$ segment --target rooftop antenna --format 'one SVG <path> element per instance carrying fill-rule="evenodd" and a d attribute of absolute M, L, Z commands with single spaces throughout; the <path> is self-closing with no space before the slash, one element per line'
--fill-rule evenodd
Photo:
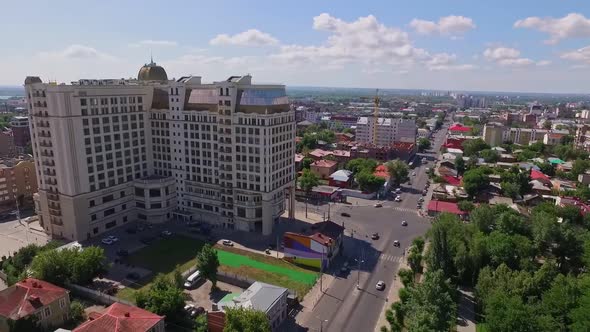
<path fill-rule="evenodd" d="M 151 49 L 150 52 L 150 64 L 153 65 L 154 64 L 153 59 L 153 54 Z"/>

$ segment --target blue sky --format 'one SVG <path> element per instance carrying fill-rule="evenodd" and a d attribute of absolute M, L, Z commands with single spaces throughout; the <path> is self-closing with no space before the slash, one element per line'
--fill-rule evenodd
<path fill-rule="evenodd" d="M 68 81 L 83 78 L 133 77 L 152 52 L 156 62 L 164 66 L 172 78 L 187 74 L 201 75 L 205 81 L 220 80 L 229 75 L 251 73 L 255 81 L 318 86 L 555 92 L 588 92 L 590 83 L 590 2 L 565 0 L 477 1 L 473 0 L 353 1 L 146 1 L 14 1 L 3 4 L 3 16 L 0 22 L 3 46 L 0 55 L 0 85 L 20 85 L 26 75 L 39 75 L 44 80 Z"/>

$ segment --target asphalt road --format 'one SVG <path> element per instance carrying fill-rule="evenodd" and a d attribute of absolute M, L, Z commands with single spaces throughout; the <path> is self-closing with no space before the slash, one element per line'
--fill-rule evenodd
<path fill-rule="evenodd" d="M 427 164 L 416 167 L 412 172 L 416 172 L 416 176 L 411 176 L 411 185 L 402 185 L 402 202 L 384 201 L 382 207 L 346 205 L 338 204 L 331 207 L 331 219 L 339 223 L 343 222 L 349 236 L 345 237 L 344 259 L 348 262 L 351 269 L 348 273 L 343 275 L 336 272 L 337 278 L 330 286 L 312 312 L 306 317 L 304 326 L 313 331 L 373 331 L 387 300 L 388 289 L 395 281 L 400 263 L 404 256 L 404 251 L 408 248 L 415 237 L 424 235 L 430 227 L 430 221 L 417 213 L 417 202 L 428 178 L 425 169 L 434 165 L 430 160 Z M 436 153 L 424 154 L 432 160 L 437 157 L 447 129 L 441 129 L 433 138 L 433 149 Z M 386 289 L 382 291 L 376 290 L 375 286 L 378 281 L 385 281 Z M 371 240 L 370 235 L 376 232 L 380 234 L 379 240 Z M 400 247 L 393 247 L 394 239 L 400 242 Z M 350 213 L 350 217 L 341 217 L 342 212 Z M 408 226 L 400 225 L 403 220 L 408 221 Z M 358 281 L 360 290 L 356 288 Z"/>

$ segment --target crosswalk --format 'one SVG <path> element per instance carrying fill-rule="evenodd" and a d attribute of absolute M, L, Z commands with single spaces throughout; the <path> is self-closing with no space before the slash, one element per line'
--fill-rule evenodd
<path fill-rule="evenodd" d="M 418 210 L 416 209 L 410 208 L 396 207 L 392 207 L 393 210 L 403 212 L 412 213 L 418 213 Z"/>
<path fill-rule="evenodd" d="M 397 256 L 386 254 L 382 254 L 379 256 L 379 260 L 391 262 L 398 262 L 398 263 L 402 261 L 402 257 L 401 256 Z"/>

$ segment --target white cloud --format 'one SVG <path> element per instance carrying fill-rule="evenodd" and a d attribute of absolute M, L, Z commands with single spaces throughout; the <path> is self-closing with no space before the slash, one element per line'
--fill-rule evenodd
<path fill-rule="evenodd" d="M 134 43 L 129 44 L 130 47 L 141 47 L 145 46 L 150 47 L 174 47 L 178 45 L 176 41 L 164 40 L 141 40 L 141 41 Z"/>
<path fill-rule="evenodd" d="M 437 34 L 445 36 L 450 36 L 453 40 L 476 27 L 476 26 L 472 19 L 467 17 L 451 15 L 452 16 L 441 17 L 437 22 L 418 19 L 413 19 L 409 24 L 418 34 L 429 35 Z"/>
<path fill-rule="evenodd" d="M 528 58 L 524 58 L 520 57 L 521 52 L 517 49 L 505 47 L 490 47 L 483 52 L 483 56 L 488 60 L 496 63 L 502 66 L 527 66 L 535 64 L 535 61 Z"/>
<path fill-rule="evenodd" d="M 92 47 L 87 46 L 78 44 L 74 44 L 67 47 L 61 51 L 47 52 L 43 52 L 39 53 L 39 57 L 46 59 L 92 59 L 111 60 L 115 60 L 115 57 L 106 53 L 101 52 Z"/>
<path fill-rule="evenodd" d="M 210 45 L 226 45 L 249 46 L 257 46 L 274 45 L 278 43 L 278 40 L 269 34 L 260 31 L 256 29 L 250 29 L 231 36 L 227 34 L 220 34 L 209 41 Z"/>
<path fill-rule="evenodd" d="M 538 66 L 548 66 L 552 64 L 552 61 L 546 60 L 540 60 L 542 61 L 537 61 L 536 64 Z"/>
<path fill-rule="evenodd" d="M 578 13 L 571 13 L 561 18 L 542 17 L 530 17 L 514 22 L 514 28 L 525 28 L 534 29 L 549 34 L 550 38 L 544 42 L 550 44 L 555 44 L 564 39 L 571 38 L 586 38 L 590 37 L 590 20 L 583 15 Z"/>
<path fill-rule="evenodd" d="M 590 64 L 590 46 L 587 46 L 582 48 L 564 53 L 559 56 L 563 59 L 564 59 L 572 61 L 579 62 L 586 64 Z"/>

